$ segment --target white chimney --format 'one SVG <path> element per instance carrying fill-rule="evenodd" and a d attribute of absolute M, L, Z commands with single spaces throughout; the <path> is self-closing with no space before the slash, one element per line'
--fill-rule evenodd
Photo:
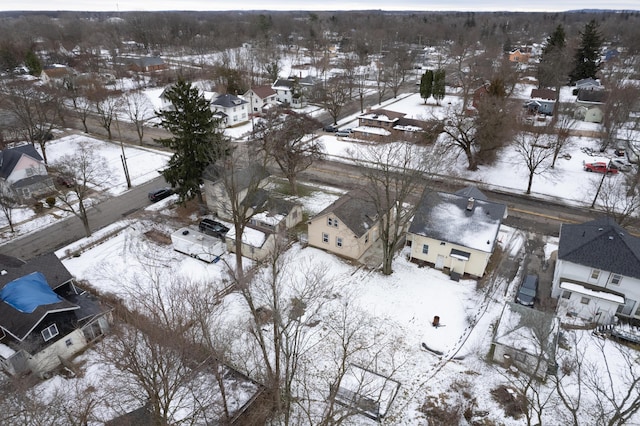
<path fill-rule="evenodd" d="M 474 206 L 475 199 L 473 197 L 469 197 L 467 205 L 466 210 L 471 211 L 473 210 Z"/>

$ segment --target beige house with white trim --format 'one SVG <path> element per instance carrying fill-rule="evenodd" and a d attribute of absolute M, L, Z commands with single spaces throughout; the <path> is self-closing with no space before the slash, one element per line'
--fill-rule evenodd
<path fill-rule="evenodd" d="M 485 195 L 474 187 L 468 187 L 454 194 L 425 191 L 408 230 L 407 241 L 411 246 L 411 260 L 431 264 L 437 269 L 448 269 L 454 279 L 466 274 L 476 277 L 482 277 L 496 245 L 498 234 L 502 220 L 507 216 L 507 209 L 505 205 L 488 201 Z"/>
<path fill-rule="evenodd" d="M 380 219 L 374 204 L 366 198 L 366 195 L 353 191 L 344 195 L 322 211 L 308 222 L 308 245 L 319 248 L 349 259 L 359 259 L 373 244 L 379 238 L 380 230 Z"/>

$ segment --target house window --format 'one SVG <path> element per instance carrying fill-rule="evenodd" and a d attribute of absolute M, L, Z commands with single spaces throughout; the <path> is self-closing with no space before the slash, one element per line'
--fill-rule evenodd
<path fill-rule="evenodd" d="M 561 297 L 564 299 L 569 299 L 571 296 L 571 292 L 569 291 L 565 291 L 563 292 Z"/>
<path fill-rule="evenodd" d="M 446 242 L 440 242 L 441 247 L 442 246 L 445 246 L 446 244 Z"/>
<path fill-rule="evenodd" d="M 333 218 L 329 217 L 327 220 L 328 227 L 329 226 L 338 227 L 338 219 Z"/>
<path fill-rule="evenodd" d="M 600 271 L 601 270 L 593 269 L 591 271 L 590 279 L 596 281 L 599 279 Z"/>
<path fill-rule="evenodd" d="M 581 300 L 581 304 L 583 304 L 588 305 L 590 301 L 590 299 L 586 297 L 582 297 Z"/>
<path fill-rule="evenodd" d="M 56 324 L 52 324 L 41 332 L 41 333 L 45 342 L 51 339 L 59 334 Z"/>
<path fill-rule="evenodd" d="M 341 247 L 343 246 L 343 239 L 340 237 L 336 237 L 336 246 Z"/>
<path fill-rule="evenodd" d="M 618 274 L 611 274 L 610 280 L 610 284 L 615 285 L 620 285 L 621 279 L 622 281 L 622 276 Z"/>
<path fill-rule="evenodd" d="M 328 227 L 329 226 L 333 226 L 333 220 L 330 216 L 327 220 Z"/>
<path fill-rule="evenodd" d="M 525 363 L 527 359 L 527 354 L 519 352 L 516 352 L 514 357 L 515 361 L 522 363 Z"/>
<path fill-rule="evenodd" d="M 65 341 L 65 345 L 68 347 L 72 345 L 73 344 L 72 339 L 66 339 Z"/>
<path fill-rule="evenodd" d="M 428 252 L 429 248 L 427 244 L 423 244 L 422 251 L 423 254 L 428 254 Z"/>
<path fill-rule="evenodd" d="M 328 243 L 329 241 L 329 234 L 325 233 L 322 234 L 322 239 L 323 243 Z"/>
<path fill-rule="evenodd" d="M 369 234 L 367 234 L 369 233 L 365 234 L 365 244 L 369 242 Z"/>

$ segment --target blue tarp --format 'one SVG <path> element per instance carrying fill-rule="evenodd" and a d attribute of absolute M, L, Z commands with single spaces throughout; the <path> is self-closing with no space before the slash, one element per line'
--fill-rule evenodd
<path fill-rule="evenodd" d="M 19 311 L 27 313 L 32 313 L 38 306 L 57 303 L 62 300 L 51 288 L 48 284 L 43 274 L 39 272 L 35 272 L 9 282 L 0 292 L 0 298 L 14 308 Z"/>

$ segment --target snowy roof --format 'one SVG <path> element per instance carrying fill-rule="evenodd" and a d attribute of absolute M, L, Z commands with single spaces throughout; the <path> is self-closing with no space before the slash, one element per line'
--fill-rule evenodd
<path fill-rule="evenodd" d="M 625 300 L 623 296 L 606 291 L 604 289 L 600 290 L 587 288 L 586 286 L 580 284 L 568 282 L 560 282 L 560 288 L 570 291 L 613 302 L 624 304 Z"/>
<path fill-rule="evenodd" d="M 535 356 L 539 355 L 542 349 L 546 355 L 545 359 L 553 359 L 555 351 L 555 346 L 556 338 L 559 332 L 559 319 L 553 315 L 511 302 L 507 302 L 504 308 L 498 325 L 495 333 L 494 342 L 517 350 Z"/>
<path fill-rule="evenodd" d="M 569 262 L 619 274 L 630 277 L 640 278 L 640 238 L 631 235 L 611 218 L 603 218 L 580 224 L 561 224 L 558 252 L 558 259 Z"/>
<path fill-rule="evenodd" d="M 410 233 L 456 244 L 473 249 L 489 253 L 493 252 L 495 243 L 501 223 L 506 211 L 506 206 L 498 203 L 457 194 L 439 193 L 427 190 L 423 194 L 409 229 Z"/>
<path fill-rule="evenodd" d="M 265 241 L 266 241 L 267 235 L 266 233 L 246 225 L 242 234 L 242 243 L 252 247 L 261 248 Z M 235 231 L 235 227 L 231 225 L 229 230 L 225 237 L 235 241 L 236 237 Z"/>
<path fill-rule="evenodd" d="M 406 115 L 403 113 L 381 109 L 376 110 L 372 110 L 358 116 L 359 119 L 366 119 L 379 121 L 384 122 L 395 122 Z"/>
<path fill-rule="evenodd" d="M 358 132 L 372 134 L 386 136 L 390 136 L 391 132 L 385 129 L 377 127 L 367 126 L 358 126 L 351 129 L 355 132 Z"/>

